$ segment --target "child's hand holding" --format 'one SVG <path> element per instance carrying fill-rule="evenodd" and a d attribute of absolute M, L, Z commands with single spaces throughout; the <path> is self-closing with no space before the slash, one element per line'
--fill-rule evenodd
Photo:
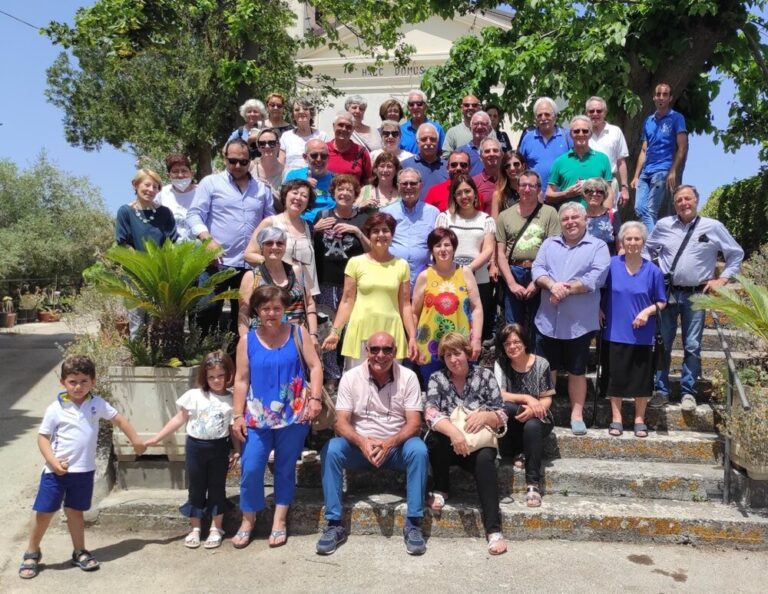
<path fill-rule="evenodd" d="M 151 446 L 155 446 L 159 444 L 160 442 L 155 436 L 144 441 L 143 446 L 144 444 L 145 448 Z"/>
<path fill-rule="evenodd" d="M 146 451 L 147 447 L 146 443 L 136 442 L 132 444 L 133 446 L 134 452 L 139 456 L 143 454 Z"/>
<path fill-rule="evenodd" d="M 229 455 L 229 463 L 228 470 L 232 470 L 239 461 L 240 459 L 240 455 L 239 453 L 235 451 L 231 451 Z"/>

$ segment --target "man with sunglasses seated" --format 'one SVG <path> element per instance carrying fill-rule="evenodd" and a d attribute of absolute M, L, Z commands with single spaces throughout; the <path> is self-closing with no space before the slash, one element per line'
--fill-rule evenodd
<path fill-rule="evenodd" d="M 307 142 L 305 146 L 304 158 L 308 166 L 290 171 L 286 176 L 284 182 L 294 179 L 307 180 L 314 187 L 316 198 L 314 207 L 305 211 L 300 217 L 312 225 L 319 212 L 335 207 L 335 202 L 330 193 L 330 188 L 334 175 L 328 168 L 328 162 L 329 156 L 327 144 L 323 140 L 314 139 Z"/>
<path fill-rule="evenodd" d="M 586 208 L 587 202 L 583 196 L 583 181 L 592 178 L 600 178 L 610 183 L 612 179 L 611 166 L 608 156 L 591 148 L 589 144 L 592 133 L 592 122 L 586 115 L 577 115 L 572 118 L 570 125 L 570 133 L 573 139 L 573 148 L 556 158 L 552 165 L 548 179 L 548 186 L 546 190 L 546 203 L 559 209 L 566 202 L 576 201 Z M 613 195 L 610 187 L 608 199 L 613 203 Z"/>
<path fill-rule="evenodd" d="M 407 515 L 403 531 L 406 553 L 418 556 L 426 552 L 426 544 L 421 530 L 428 470 L 428 453 L 425 443 L 419 438 L 423 409 L 418 378 L 414 372 L 400 365 L 394 358 L 396 351 L 395 339 L 387 332 L 376 332 L 369 338 L 366 345 L 368 360 L 343 374 L 339 384 L 336 405 L 336 436 L 323 448 L 321 469 L 326 519 L 328 523 L 316 547 L 317 554 L 330 555 L 347 539 L 347 532 L 342 523 L 343 514 L 342 495 L 344 470 L 373 470 L 380 467 L 405 471 L 407 479 Z"/>
<path fill-rule="evenodd" d="M 227 289 L 237 289 L 247 268 L 244 258 L 244 252 L 255 229 L 263 219 L 275 214 L 272 192 L 268 185 L 252 176 L 249 171 L 251 162 L 248 144 L 240 138 L 226 142 L 223 151 L 225 171 L 206 176 L 198 185 L 186 218 L 191 235 L 201 240 L 211 239 L 210 249 L 224 248 L 224 254 L 208 269 L 210 274 L 223 267 L 236 269 L 238 274 L 217 286 L 215 290 L 217 294 Z M 223 301 L 216 301 L 200 312 L 197 321 L 203 332 L 207 333 L 218 324 L 223 305 Z M 237 333 L 238 303 L 232 299 L 229 331 Z"/>

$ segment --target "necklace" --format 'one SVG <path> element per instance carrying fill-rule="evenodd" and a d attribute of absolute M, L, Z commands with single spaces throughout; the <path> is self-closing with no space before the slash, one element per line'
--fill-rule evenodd
<path fill-rule="evenodd" d="M 134 206 L 134 211 L 136 215 L 143 223 L 148 224 L 154 220 L 157 209 L 153 207 L 150 209 L 142 209 L 138 206 Z M 143 213 L 144 210 L 151 210 L 149 217 L 145 217 Z"/>

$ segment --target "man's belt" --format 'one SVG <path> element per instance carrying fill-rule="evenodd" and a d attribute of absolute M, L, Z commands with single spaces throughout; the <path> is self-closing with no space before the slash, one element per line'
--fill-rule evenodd
<path fill-rule="evenodd" d="M 693 293 L 695 292 L 699 292 L 703 291 L 705 284 L 701 284 L 696 286 L 686 286 L 672 285 L 672 289 L 676 291 Z"/>
<path fill-rule="evenodd" d="M 529 269 L 532 268 L 533 260 L 529 259 L 511 259 L 508 263 L 512 266 L 516 266 Z"/>

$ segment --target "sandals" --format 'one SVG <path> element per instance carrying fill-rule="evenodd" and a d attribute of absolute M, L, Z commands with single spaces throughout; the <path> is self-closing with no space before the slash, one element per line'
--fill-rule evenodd
<path fill-rule="evenodd" d="M 514 468 L 522 470 L 526 469 L 525 468 L 525 456 L 523 453 L 519 453 L 521 454 L 516 455 L 513 460 L 513 464 Z"/>
<path fill-rule="evenodd" d="M 428 494 L 427 504 L 432 511 L 436 512 L 440 512 L 445 507 L 447 496 L 448 495 L 439 491 L 433 491 Z"/>
<path fill-rule="evenodd" d="M 187 548 L 194 549 L 198 548 L 201 544 L 200 535 L 200 527 L 194 527 L 189 533 L 184 540 L 184 544 Z"/>
<path fill-rule="evenodd" d="M 269 541 L 269 548 L 277 548 L 286 544 L 287 540 L 287 532 L 284 528 L 280 530 L 272 530 L 270 534 Z M 283 539 L 278 542 L 277 539 Z"/>
<path fill-rule="evenodd" d="M 496 532 L 487 535 L 488 545 L 488 552 L 492 555 L 501 555 L 507 551 L 507 545 L 501 532 Z"/>
<path fill-rule="evenodd" d="M 635 437 L 644 438 L 648 437 L 648 426 L 644 423 L 634 423 L 634 433 Z"/>
<path fill-rule="evenodd" d="M 623 434 L 623 424 L 620 422 L 611 422 L 609 425 L 608 432 L 610 436 L 618 437 Z"/>
<path fill-rule="evenodd" d="M 248 546 L 251 541 L 251 537 L 252 529 L 247 530 L 239 530 L 235 535 L 232 540 L 233 547 L 237 549 L 242 549 Z M 236 542 L 236 539 L 240 541 L 241 542 Z"/>
<path fill-rule="evenodd" d="M 88 572 L 97 570 L 99 568 L 100 564 L 94 557 L 91 552 L 85 549 L 73 551 L 71 562 L 72 565 L 78 567 L 82 570 Z"/>
<path fill-rule="evenodd" d="M 203 545 L 205 549 L 212 549 L 217 548 L 222 545 L 223 535 L 223 531 L 219 529 L 214 526 L 212 526 L 209 531 L 208 536 Z"/>
<path fill-rule="evenodd" d="M 35 577 L 39 574 L 42 556 L 42 552 L 40 551 L 31 553 L 26 551 L 23 555 L 23 562 L 20 564 L 18 574 L 21 579 L 31 579 Z M 25 563 L 28 561 L 32 561 L 32 563 Z"/>
<path fill-rule="evenodd" d="M 527 491 L 525 495 L 525 502 L 528 507 L 540 507 L 542 502 L 542 498 L 538 487 L 534 485 L 527 485 Z"/>

